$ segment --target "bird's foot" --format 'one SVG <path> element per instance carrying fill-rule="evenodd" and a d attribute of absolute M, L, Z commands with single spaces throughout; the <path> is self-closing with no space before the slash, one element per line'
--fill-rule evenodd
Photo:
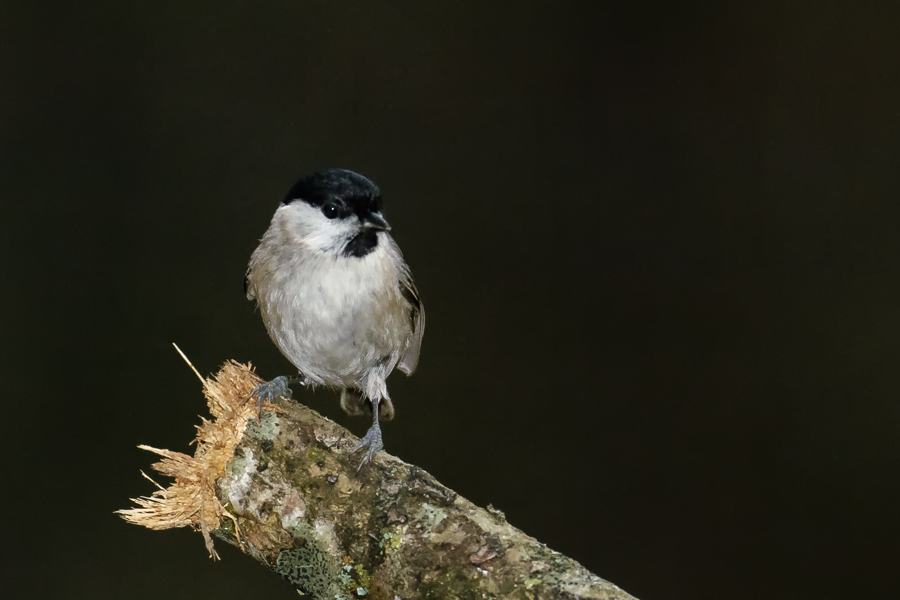
<path fill-rule="evenodd" d="M 262 404 L 266 401 L 271 403 L 275 398 L 280 397 L 288 399 L 292 399 L 292 391 L 289 386 L 290 380 L 287 376 L 280 376 L 268 382 L 265 382 L 256 386 L 251 393 L 250 398 L 257 397 L 258 405 L 258 422 L 261 418 Z"/>
<path fill-rule="evenodd" d="M 375 423 L 370 428 L 353 451 L 355 453 L 361 450 L 367 450 L 357 469 L 357 472 L 366 464 L 371 461 L 376 453 L 383 449 L 382 433 L 379 425 Z"/>

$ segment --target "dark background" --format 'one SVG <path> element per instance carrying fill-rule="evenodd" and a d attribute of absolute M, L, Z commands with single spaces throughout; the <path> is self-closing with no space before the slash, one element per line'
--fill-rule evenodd
<path fill-rule="evenodd" d="M 493 502 L 519 527 L 641 598 L 889 598 L 898 593 L 900 466 L 900 203 L 900 9 L 817 1 L 714 9 L 630 2 L 215 1 L 203 2 L 3 3 L 0 21 L 0 274 L 0 378 L 5 414 L 2 438 L 3 592 L 17 598 L 293 598 L 291 587 L 222 543 L 222 563 L 209 561 L 198 534 L 139 530 L 111 514 L 153 487 L 139 476 L 153 460 L 137 443 L 186 451 L 205 407 L 197 380 L 169 345 L 176 341 L 204 374 L 230 359 L 252 361 L 266 378 L 290 372 L 240 288 L 247 260 L 285 191 L 301 175 L 335 165 L 359 170 L 382 186 L 385 208 L 429 311 L 419 372 L 389 380 L 398 418 L 385 427 L 387 449 L 482 505 Z M 334 392 L 295 395 L 362 435 L 369 422 L 341 415 Z"/>

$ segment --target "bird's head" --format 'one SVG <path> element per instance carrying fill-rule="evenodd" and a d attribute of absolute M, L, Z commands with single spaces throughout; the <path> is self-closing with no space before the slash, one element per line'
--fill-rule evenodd
<path fill-rule="evenodd" d="M 292 186 L 276 213 L 276 219 L 281 219 L 285 227 L 303 243 L 317 250 L 349 257 L 364 257 L 377 247 L 379 233 L 389 231 L 390 226 L 381 213 L 381 197 L 379 188 L 371 181 L 362 175 L 346 169 L 329 169 L 303 178 Z"/>

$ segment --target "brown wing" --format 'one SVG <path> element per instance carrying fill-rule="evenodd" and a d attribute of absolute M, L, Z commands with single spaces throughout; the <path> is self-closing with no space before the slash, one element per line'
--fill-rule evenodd
<path fill-rule="evenodd" d="M 424 333 L 425 321 L 425 311 L 410 272 L 405 268 L 401 273 L 399 283 L 401 294 L 409 304 L 411 324 L 413 333 L 409 344 L 398 365 L 398 369 L 410 376 L 415 370 L 417 365 Z"/>

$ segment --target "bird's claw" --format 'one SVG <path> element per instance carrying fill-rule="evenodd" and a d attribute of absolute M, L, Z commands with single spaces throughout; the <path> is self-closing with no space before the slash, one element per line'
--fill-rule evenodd
<path fill-rule="evenodd" d="M 292 392 L 289 383 L 290 379 L 286 376 L 279 376 L 268 382 L 261 383 L 254 388 L 250 395 L 250 398 L 257 397 L 258 405 L 258 423 L 261 419 L 262 406 L 264 402 L 272 402 L 275 398 L 280 397 L 288 399 L 292 399 Z"/>
<path fill-rule="evenodd" d="M 375 423 L 367 432 L 358 445 L 354 448 L 353 453 L 367 449 L 356 471 L 359 472 L 363 466 L 372 460 L 377 452 L 383 449 L 382 433 L 379 426 Z"/>

